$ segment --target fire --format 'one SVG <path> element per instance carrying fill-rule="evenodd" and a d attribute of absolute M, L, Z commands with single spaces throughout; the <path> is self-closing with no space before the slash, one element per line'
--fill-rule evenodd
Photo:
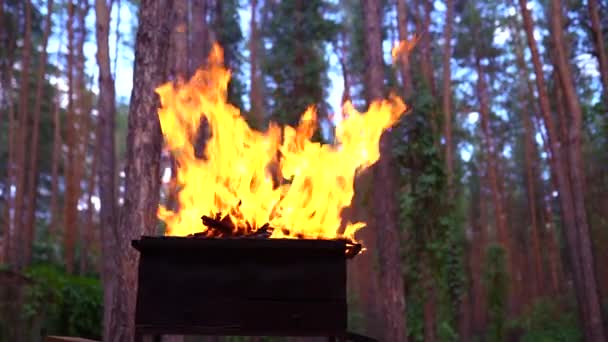
<path fill-rule="evenodd" d="M 254 233 L 263 227 L 273 227 L 271 238 L 355 239 L 354 232 L 365 226 L 364 222 L 342 222 L 341 210 L 350 205 L 354 194 L 354 180 L 357 173 L 375 163 L 379 158 L 379 140 L 383 131 L 391 126 L 404 114 L 406 107 L 399 97 L 392 96 L 387 100 L 373 102 L 366 113 L 357 112 L 351 103 L 346 103 L 343 108 L 346 118 L 336 126 L 336 145 L 322 144 L 310 140 L 317 126 L 315 108 L 311 107 L 303 114 L 297 127 L 280 127 L 272 122 L 265 133 L 250 128 L 238 110 L 227 102 L 227 88 L 231 73 L 223 65 L 223 50 L 217 45 L 212 48 L 206 67 L 198 70 L 191 80 L 182 84 L 167 83 L 157 88 L 162 106 L 158 112 L 164 137 L 177 163 L 178 201 L 179 210 L 174 212 L 160 205 L 157 216 L 166 223 L 168 235 L 183 236 L 208 230 L 201 222 L 201 216 L 205 215 L 230 222 L 239 232 Z M 200 127 L 206 127 L 207 139 L 201 139 Z M 196 152 L 204 147 L 204 153 Z"/>

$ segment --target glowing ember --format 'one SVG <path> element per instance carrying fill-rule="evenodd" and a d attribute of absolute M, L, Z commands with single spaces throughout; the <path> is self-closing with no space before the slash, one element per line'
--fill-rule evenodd
<path fill-rule="evenodd" d="M 354 180 L 356 173 L 372 165 L 379 159 L 379 140 L 383 131 L 395 123 L 407 109 L 399 97 L 372 103 L 367 113 L 358 113 L 349 102 L 343 108 L 346 118 L 336 126 L 336 145 L 325 145 L 310 141 L 316 127 L 316 110 L 311 106 L 302 116 L 298 127 L 280 127 L 272 122 L 266 132 L 259 132 L 249 127 L 237 108 L 227 103 L 227 87 L 231 73 L 223 67 L 223 50 L 217 45 L 212 48 L 207 66 L 197 72 L 189 82 L 175 86 L 171 83 L 164 84 L 156 90 L 161 99 L 162 107 L 158 112 L 166 142 L 177 162 L 177 181 L 180 187 L 178 196 L 179 212 L 173 212 L 160 205 L 157 216 L 167 224 L 167 234 L 182 236 L 208 230 L 201 222 L 201 216 L 206 215 L 232 224 L 233 229 L 243 232 L 253 233 L 272 226 L 272 238 L 354 239 L 354 232 L 365 226 L 364 222 L 342 223 L 341 210 L 350 205 L 354 192 Z M 204 143 L 204 156 L 194 151 L 202 147 L 199 128 L 205 121 L 210 136 Z"/>

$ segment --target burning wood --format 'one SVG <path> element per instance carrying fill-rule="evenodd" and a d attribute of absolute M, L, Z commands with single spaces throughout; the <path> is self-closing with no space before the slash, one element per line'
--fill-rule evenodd
<path fill-rule="evenodd" d="M 240 239 L 269 239 L 275 229 L 267 223 L 257 229 L 253 229 L 249 227 L 246 229 L 238 229 L 227 214 L 223 218 L 221 214 L 216 214 L 214 218 L 204 215 L 201 218 L 203 223 L 208 229 L 204 231 L 188 235 L 188 237 L 197 238 L 217 238 Z M 361 252 L 362 248 L 361 244 L 345 238 L 337 238 L 336 241 L 344 241 L 346 244 L 346 258 L 352 258 Z M 290 236 L 289 232 L 283 232 L 286 236 Z M 304 237 L 295 237 L 304 239 Z"/>

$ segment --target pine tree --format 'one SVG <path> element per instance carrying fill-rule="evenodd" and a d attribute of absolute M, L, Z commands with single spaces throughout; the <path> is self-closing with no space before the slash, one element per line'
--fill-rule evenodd
<path fill-rule="evenodd" d="M 327 72 L 328 66 L 325 57 L 326 44 L 334 38 L 337 31 L 336 23 L 326 18 L 324 14 L 329 8 L 328 2 L 323 0 L 296 0 L 275 2 L 267 1 L 269 19 L 262 29 L 261 33 L 263 42 L 266 47 L 262 64 L 262 72 L 267 84 L 267 107 L 273 121 L 283 124 L 296 125 L 300 116 L 308 106 L 315 105 L 321 118 L 328 114 L 328 106 L 325 101 L 328 83 Z"/>

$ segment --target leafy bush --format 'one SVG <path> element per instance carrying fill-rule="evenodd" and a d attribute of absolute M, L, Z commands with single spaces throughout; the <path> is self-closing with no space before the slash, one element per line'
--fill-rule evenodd
<path fill-rule="evenodd" d="M 26 295 L 23 310 L 24 317 L 33 329 L 38 324 L 50 334 L 61 334 L 98 339 L 101 335 L 103 311 L 102 307 L 103 297 L 102 287 L 98 279 L 69 275 L 54 266 L 41 265 L 30 268 L 26 271 L 26 275 L 34 282 L 26 288 Z"/>
<path fill-rule="evenodd" d="M 578 327 L 577 322 L 576 313 L 572 310 L 564 310 L 564 308 L 554 301 L 544 299 L 536 302 L 531 311 L 518 319 L 513 323 L 514 327 L 522 329 L 524 331 L 520 341 L 525 342 L 554 342 L 567 341 L 569 342 L 582 341 L 582 334 Z"/>

